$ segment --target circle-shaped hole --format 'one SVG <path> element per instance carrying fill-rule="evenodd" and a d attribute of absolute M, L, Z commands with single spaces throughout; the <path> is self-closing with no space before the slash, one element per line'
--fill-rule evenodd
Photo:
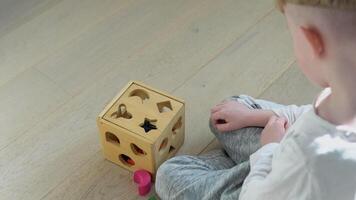
<path fill-rule="evenodd" d="M 165 138 L 160 145 L 159 150 L 160 151 L 164 150 L 167 146 L 168 142 L 168 138 Z"/>
<path fill-rule="evenodd" d="M 120 141 L 118 137 L 114 134 L 110 132 L 106 132 L 105 135 L 106 141 L 114 144 L 118 144 L 119 146 L 120 142 Z"/>
<path fill-rule="evenodd" d="M 133 97 L 135 96 L 140 98 L 142 102 L 143 103 L 149 99 L 149 96 L 147 92 L 141 89 L 135 89 L 137 90 L 133 90 L 129 95 L 129 97 Z"/>
<path fill-rule="evenodd" d="M 137 155 L 147 155 L 147 153 L 142 149 L 135 144 L 131 143 L 130 146 L 133 152 Z"/>
<path fill-rule="evenodd" d="M 131 167 L 135 165 L 135 163 L 133 159 L 132 159 L 128 156 L 124 154 L 120 154 L 119 156 L 119 160 L 125 165 L 129 167 Z"/>
<path fill-rule="evenodd" d="M 172 130 L 172 131 L 174 135 L 178 133 L 180 130 L 183 124 L 182 121 L 182 117 L 180 117 L 173 127 Z"/>

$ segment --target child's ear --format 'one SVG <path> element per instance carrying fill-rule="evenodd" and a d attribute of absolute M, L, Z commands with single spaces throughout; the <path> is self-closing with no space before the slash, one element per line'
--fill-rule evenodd
<path fill-rule="evenodd" d="M 307 39 L 313 50 L 316 56 L 320 58 L 321 56 L 322 58 L 325 53 L 325 48 L 322 36 L 321 35 L 317 30 L 313 28 L 309 28 L 301 27 L 301 29 L 303 33 Z"/>

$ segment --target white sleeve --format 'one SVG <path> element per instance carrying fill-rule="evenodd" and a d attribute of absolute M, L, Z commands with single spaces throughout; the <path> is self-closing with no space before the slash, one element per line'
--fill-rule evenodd
<path fill-rule="evenodd" d="M 263 147 L 255 153 L 251 155 L 250 160 L 251 169 L 249 174 L 243 184 L 239 200 L 259 200 L 265 199 L 282 200 L 289 199 L 292 190 L 303 190 L 304 185 L 301 183 L 305 182 L 307 172 L 303 169 L 304 158 L 299 148 L 293 140 L 284 141 L 284 144 L 270 144 Z"/>
<path fill-rule="evenodd" d="M 278 148 L 280 144 L 278 143 L 271 143 L 264 146 L 250 156 L 250 166 L 256 168 L 260 169 L 255 171 L 264 172 L 263 174 L 259 173 L 257 174 L 253 174 L 251 170 L 249 179 L 253 179 L 254 176 L 258 177 L 263 178 L 271 171 L 271 165 L 273 153 L 274 152 L 276 148 Z"/>
<path fill-rule="evenodd" d="M 300 106 L 294 105 L 289 105 L 279 108 L 273 108 L 271 109 L 274 113 L 280 117 L 283 117 L 287 119 L 290 125 L 294 124 L 295 121 L 303 114 L 311 110 L 314 107 L 311 105 L 304 105 Z"/>

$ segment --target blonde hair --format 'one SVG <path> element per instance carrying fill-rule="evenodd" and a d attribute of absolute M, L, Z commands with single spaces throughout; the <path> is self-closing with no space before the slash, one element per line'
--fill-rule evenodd
<path fill-rule="evenodd" d="M 290 3 L 302 5 L 306 5 L 319 7 L 330 8 L 342 9 L 351 10 L 355 10 L 356 12 L 356 0 L 277 0 L 277 4 L 282 11 L 283 9 L 283 5 L 287 3 Z"/>

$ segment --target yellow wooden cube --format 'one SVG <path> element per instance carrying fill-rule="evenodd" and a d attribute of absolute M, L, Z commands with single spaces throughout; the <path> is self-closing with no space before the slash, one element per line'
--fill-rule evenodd
<path fill-rule="evenodd" d="M 104 154 L 107 159 L 129 170 L 134 171 L 140 169 L 144 169 L 154 174 L 159 166 L 166 160 L 174 155 L 184 142 L 185 126 L 185 105 L 183 101 L 178 99 L 163 92 L 152 88 L 142 83 L 132 81 L 109 103 L 98 117 L 97 122 L 99 129 L 101 142 Z"/>

